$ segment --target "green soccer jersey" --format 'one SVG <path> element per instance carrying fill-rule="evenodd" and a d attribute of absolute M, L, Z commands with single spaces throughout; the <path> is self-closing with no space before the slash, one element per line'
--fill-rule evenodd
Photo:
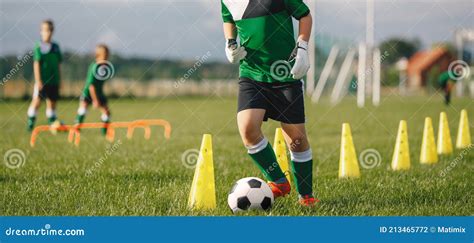
<path fill-rule="evenodd" d="M 456 82 L 456 74 L 452 71 L 446 71 L 442 73 L 441 73 L 438 79 L 438 83 L 441 87 L 445 87 L 450 81 L 452 82 Z"/>
<path fill-rule="evenodd" d="M 100 65 L 95 62 L 93 62 L 89 67 L 85 86 L 83 90 L 82 95 L 85 97 L 91 97 L 90 95 L 90 91 L 89 89 L 91 85 L 93 85 L 95 89 L 97 97 L 99 98 L 105 96 L 103 92 L 103 87 L 106 80 L 107 79 L 101 78 L 98 74 L 100 66 Z"/>
<path fill-rule="evenodd" d="M 55 85 L 59 85 L 60 79 L 60 74 L 59 65 L 62 61 L 62 57 L 60 49 L 58 45 L 54 42 L 50 43 L 45 43 L 39 42 L 36 43 L 34 48 L 33 55 L 34 60 L 40 62 L 40 72 L 42 81 L 44 85 L 48 84 Z"/>
<path fill-rule="evenodd" d="M 240 63 L 240 77 L 245 77 L 257 81 L 270 83 L 275 82 L 287 82 L 296 81 L 290 76 L 291 64 L 285 62 L 289 60 L 296 43 L 293 28 L 292 17 L 299 19 L 309 14 L 309 8 L 304 4 L 302 0 L 221 0 L 221 8 L 223 21 L 226 23 L 234 23 L 237 29 L 241 45 L 247 50 L 247 56 Z M 286 70 L 282 70 L 278 67 L 283 63 Z"/>

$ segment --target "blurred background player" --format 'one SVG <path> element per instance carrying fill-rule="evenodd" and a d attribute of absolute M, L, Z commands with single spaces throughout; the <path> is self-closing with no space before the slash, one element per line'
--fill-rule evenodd
<path fill-rule="evenodd" d="M 459 78 L 456 72 L 450 71 L 452 70 L 448 70 L 446 71 L 441 73 L 438 79 L 438 82 L 440 86 L 443 90 L 444 91 L 445 105 L 449 105 L 451 101 L 451 94 L 452 90 L 455 86 L 457 79 Z"/>
<path fill-rule="evenodd" d="M 287 143 L 290 149 L 292 170 L 296 183 L 300 205 L 311 206 L 317 201 L 312 195 L 312 152 L 307 137 L 305 125 L 303 83 L 301 80 L 306 74 L 309 68 L 309 61 L 307 49 L 312 27 L 312 19 L 309 8 L 300 0 L 268 1 L 240 1 L 222 0 L 221 3 L 224 32 L 227 41 L 225 50 L 228 60 L 232 63 L 240 63 L 239 82 L 238 109 L 237 119 L 240 135 L 249 155 L 268 180 L 274 196 L 279 197 L 287 195 L 291 189 L 290 185 L 277 162 L 275 154 L 270 144 L 261 131 L 262 122 L 269 118 L 280 122 Z M 299 23 L 298 41 L 295 43 L 292 18 L 298 19 Z M 287 69 L 282 73 L 277 73 L 280 68 Z M 236 40 L 238 35 L 240 42 L 240 47 Z"/>
<path fill-rule="evenodd" d="M 48 123 L 51 125 L 57 120 L 56 113 L 56 103 L 59 98 L 60 81 L 61 77 L 60 74 L 62 57 L 60 49 L 57 43 L 52 42 L 52 35 L 54 31 L 54 23 L 50 20 L 46 20 L 41 23 L 40 31 L 41 41 L 35 44 L 33 54 L 34 52 L 34 79 L 35 77 L 34 90 L 32 100 L 27 113 L 28 117 L 28 130 L 30 131 L 35 127 L 36 115 L 43 99 L 46 99 L 46 115 L 48 119 Z"/>
<path fill-rule="evenodd" d="M 80 98 L 80 102 L 79 107 L 77 113 L 76 121 L 76 125 L 80 124 L 84 121 L 88 106 L 92 104 L 94 108 L 99 108 L 102 114 L 101 119 L 104 124 L 102 131 L 104 135 L 106 134 L 108 125 L 110 121 L 110 112 L 109 108 L 107 104 L 107 99 L 103 91 L 103 87 L 105 82 L 110 78 L 110 75 L 107 75 L 107 71 L 110 67 L 110 63 L 107 61 L 109 57 L 109 49 L 105 44 L 100 44 L 96 46 L 95 55 L 95 60 L 89 67 L 86 80 L 85 86 L 83 90 Z"/>

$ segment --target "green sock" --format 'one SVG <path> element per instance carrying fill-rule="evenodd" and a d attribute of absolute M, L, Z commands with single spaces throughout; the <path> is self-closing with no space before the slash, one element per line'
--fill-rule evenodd
<path fill-rule="evenodd" d="M 110 121 L 109 115 L 105 114 L 102 114 L 101 119 L 104 124 L 104 126 L 101 130 L 103 135 L 106 135 L 107 133 L 108 128 Z"/>
<path fill-rule="evenodd" d="M 48 124 L 50 124 L 50 125 L 54 122 L 56 121 L 57 117 L 56 116 L 52 116 L 48 118 Z"/>
<path fill-rule="evenodd" d="M 107 133 L 108 128 L 109 124 L 108 120 L 107 122 L 104 122 L 104 127 L 102 127 L 101 132 L 102 130 L 102 135 L 104 135 L 104 137 Z"/>
<path fill-rule="evenodd" d="M 248 152 L 250 156 L 261 171 L 268 180 L 275 182 L 282 178 L 286 178 L 280 167 L 272 147 L 268 142 L 268 140 L 264 138 L 263 140 L 256 145 L 248 148 Z"/>
<path fill-rule="evenodd" d="M 33 117 L 28 117 L 27 127 L 28 125 L 28 131 L 32 131 L 35 125 L 36 117 L 32 116 Z"/>
<path fill-rule="evenodd" d="M 75 120 L 76 124 L 80 124 L 83 123 L 84 119 L 85 119 L 85 115 L 79 115 L 79 113 L 76 117 L 76 122 Z"/>
<path fill-rule="evenodd" d="M 312 195 L 312 181 L 313 177 L 312 168 L 313 166 L 312 153 L 310 149 L 304 152 L 291 152 L 291 158 L 292 170 L 296 184 L 296 188 L 299 194 L 303 196 L 306 195 Z"/>

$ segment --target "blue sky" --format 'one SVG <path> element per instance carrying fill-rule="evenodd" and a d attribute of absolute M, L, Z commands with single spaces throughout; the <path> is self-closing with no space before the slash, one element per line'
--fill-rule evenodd
<path fill-rule="evenodd" d="M 112 50 L 128 56 L 144 56 L 156 58 L 176 58 L 193 59 L 210 51 L 214 59 L 224 59 L 222 30 L 220 15 L 220 5 L 218 0 L 140 0 L 130 1 L 104 0 L 100 1 L 86 0 L 62 0 L 44 1 L 0 0 L 0 55 L 11 54 L 20 54 L 31 48 L 33 42 L 39 38 L 39 23 L 42 19 L 51 18 L 55 21 L 57 30 L 54 39 L 58 41 L 63 49 L 81 53 L 91 52 L 96 43 L 104 42 L 110 45 Z M 426 46 L 438 41 L 453 41 L 453 31 L 458 28 L 474 28 L 474 0 L 376 0 L 376 41 L 379 42 L 393 36 L 421 39 Z M 316 35 L 330 35 L 356 43 L 365 37 L 365 0 L 316 0 L 315 21 Z"/>

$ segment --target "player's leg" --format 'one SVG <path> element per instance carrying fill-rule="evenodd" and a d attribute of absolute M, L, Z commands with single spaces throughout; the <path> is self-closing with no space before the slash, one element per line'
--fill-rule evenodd
<path fill-rule="evenodd" d="M 305 124 L 291 124 L 281 123 L 282 128 L 285 139 L 290 150 L 291 158 L 291 166 L 294 177 L 297 190 L 299 194 L 300 202 L 304 205 L 313 205 L 316 201 L 313 196 L 312 186 L 313 172 L 312 173 L 313 166 L 312 151 L 310 147 L 305 128 Z"/>
<path fill-rule="evenodd" d="M 27 129 L 30 131 L 32 131 L 35 125 L 37 112 L 41 104 L 41 99 L 38 88 L 36 86 L 34 89 L 32 100 L 28 109 L 27 114 L 28 118 L 27 125 Z"/>
<path fill-rule="evenodd" d="M 84 98 L 83 100 L 82 96 L 79 105 L 79 107 L 77 111 L 76 119 L 75 120 L 75 124 L 78 125 L 84 122 L 87 111 L 88 105 L 89 107 L 89 102 L 87 102 Z"/>
<path fill-rule="evenodd" d="M 287 180 L 278 163 L 272 147 L 261 131 L 261 127 L 265 114 L 265 109 L 245 109 L 237 113 L 237 119 L 239 130 L 242 140 L 248 151 L 249 155 L 270 183 L 269 184 L 275 196 L 276 197 L 283 196 L 289 193 L 291 189 Z"/>
<path fill-rule="evenodd" d="M 450 104 L 451 100 L 451 93 L 454 86 L 454 84 L 452 82 L 448 81 L 445 88 L 445 104 L 448 105 Z"/>
<path fill-rule="evenodd" d="M 43 91 L 42 93 L 44 98 L 46 98 L 46 116 L 50 125 L 54 123 L 57 119 L 56 110 L 57 101 L 59 98 L 59 85 L 53 85 L 47 84 L 43 86 Z"/>
<path fill-rule="evenodd" d="M 107 134 L 108 126 L 109 128 L 110 118 L 110 110 L 107 104 L 106 103 L 102 103 L 100 107 L 101 111 L 101 120 L 104 124 L 103 128 L 102 129 L 102 134 L 105 135 Z"/>
<path fill-rule="evenodd" d="M 46 101 L 46 115 L 49 124 L 53 124 L 57 119 L 56 111 L 56 107 L 57 101 L 53 99 L 47 98 Z"/>

